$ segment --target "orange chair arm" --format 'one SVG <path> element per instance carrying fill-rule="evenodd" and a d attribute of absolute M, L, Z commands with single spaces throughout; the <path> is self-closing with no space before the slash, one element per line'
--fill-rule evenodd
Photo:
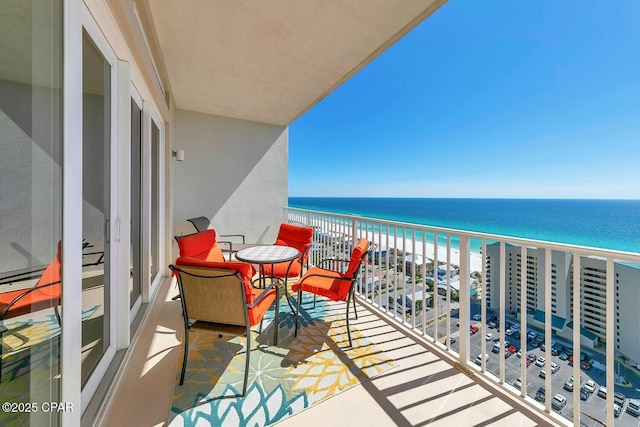
<path fill-rule="evenodd" d="M 249 309 L 253 308 L 260 303 L 263 299 L 267 297 L 269 292 L 272 288 L 276 288 L 276 286 L 273 282 L 272 284 L 265 288 L 263 292 L 254 300 L 252 304 L 247 304 L 247 305 Z"/>

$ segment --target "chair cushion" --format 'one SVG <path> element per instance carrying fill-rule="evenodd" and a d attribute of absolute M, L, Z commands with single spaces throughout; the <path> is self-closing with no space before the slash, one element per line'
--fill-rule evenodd
<path fill-rule="evenodd" d="M 253 297 L 253 289 L 251 285 L 251 280 L 254 270 L 252 265 L 242 262 L 212 262 L 195 258 L 185 257 L 179 257 L 176 262 L 176 266 L 187 266 L 236 271 L 240 274 L 244 284 L 246 299 L 247 297 L 247 303 L 252 304 L 254 300 Z"/>
<path fill-rule="evenodd" d="M 249 324 L 253 326 L 259 323 L 262 319 L 264 315 L 268 310 L 275 300 L 276 296 L 276 289 L 271 289 L 265 297 L 254 307 L 248 310 Z M 260 294 L 265 291 L 262 289 L 252 289 L 252 301 L 255 301 Z"/>
<path fill-rule="evenodd" d="M 276 240 L 284 242 L 286 246 L 291 246 L 303 252 L 311 245 L 313 234 L 313 228 L 282 223 Z"/>
<path fill-rule="evenodd" d="M 225 262 L 224 256 L 216 241 L 216 233 L 214 229 L 210 229 L 187 236 L 181 236 L 178 240 L 178 244 L 181 257 L 185 257 L 194 258 L 211 262 Z"/>
<path fill-rule="evenodd" d="M 272 276 L 282 278 L 289 277 L 287 278 L 296 277 L 301 274 L 302 266 L 299 258 L 292 261 L 287 262 L 279 263 L 273 265 L 273 275 L 272 271 L 271 264 L 266 264 L 263 266 L 264 276 Z M 291 266 L 287 276 L 287 269 L 291 263 Z"/>
<path fill-rule="evenodd" d="M 304 291 L 327 297 L 335 301 L 340 301 L 345 300 L 348 296 L 352 282 L 352 280 L 348 278 L 342 273 L 317 267 L 313 267 L 306 272 L 301 280 L 294 284 L 292 288 L 293 292 L 297 292 L 300 287 Z M 321 277 L 316 275 L 329 276 L 327 277 Z"/>
<path fill-rule="evenodd" d="M 41 287 L 29 292 L 25 289 L 3 293 L 0 294 L 0 313 L 4 311 L 9 304 L 18 296 L 27 293 L 24 297 L 15 302 L 10 308 L 4 318 L 7 319 L 18 316 L 57 306 L 61 304 L 61 283 L 49 286 Z"/>
<path fill-rule="evenodd" d="M 301 274 L 302 266 L 306 261 L 308 254 L 307 250 L 312 244 L 313 232 L 313 228 L 282 223 L 280 227 L 275 245 L 292 247 L 300 251 L 301 255 L 292 262 L 286 262 L 273 265 L 273 272 L 270 264 L 264 265 L 264 274 L 268 276 L 272 275 L 276 277 L 285 278 L 297 277 Z M 288 276 L 287 270 L 291 264 Z"/>
<path fill-rule="evenodd" d="M 362 259 L 368 250 L 369 246 L 369 243 L 367 239 L 361 238 L 352 252 L 348 268 L 345 274 L 348 277 L 353 277 L 360 265 Z"/>
<path fill-rule="evenodd" d="M 6 319 L 57 306 L 61 304 L 61 242 L 58 242 L 56 257 L 46 268 L 34 287 L 39 288 L 29 292 L 29 289 L 25 289 L 7 292 L 0 294 L 0 313 L 2 313 L 12 301 L 20 295 L 25 294 L 25 296 L 21 298 L 12 305 L 4 317 Z"/>

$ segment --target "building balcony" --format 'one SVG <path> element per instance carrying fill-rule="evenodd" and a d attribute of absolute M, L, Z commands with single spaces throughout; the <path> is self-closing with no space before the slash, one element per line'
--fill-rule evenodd
<path fill-rule="evenodd" d="M 639 397 L 640 373 L 630 362 L 640 359 L 633 339 L 621 340 L 615 332 L 633 323 L 633 311 L 618 302 L 626 295 L 637 294 L 635 275 L 639 273 L 640 255 L 621 252 L 421 226 L 365 218 L 286 208 L 287 222 L 312 226 L 316 230 L 311 258 L 312 265 L 327 257 L 347 257 L 351 241 L 364 236 L 388 256 L 392 252 L 397 259 L 396 268 L 383 256 L 363 268 L 358 287 L 358 319 L 351 324 L 394 361 L 395 367 L 283 421 L 281 425 L 330 425 L 348 423 L 358 425 L 486 425 L 490 424 L 545 425 L 597 424 L 638 425 L 631 408 Z M 177 291 L 169 278 L 165 280 L 138 333 L 101 418 L 101 425 L 161 425 L 169 419 L 182 339 L 180 304 L 171 299 Z M 574 304 L 571 296 L 555 303 L 559 308 L 552 317 L 550 261 L 571 263 L 572 276 L 563 283 L 567 295 L 582 295 L 580 275 L 582 265 L 602 264 L 607 273 L 603 285 L 606 289 L 606 334 L 598 338 L 583 320 L 583 302 Z M 507 301 L 526 280 L 527 271 L 516 280 L 507 281 L 504 267 L 507 250 L 544 259 L 536 289 L 538 296 L 536 310 L 527 311 L 526 300 Z M 398 310 L 390 302 L 416 294 L 426 299 L 426 264 L 447 265 L 441 284 L 446 291 L 422 309 Z M 412 254 L 420 254 L 423 264 L 404 272 L 405 259 Z M 572 393 L 563 386 L 571 376 L 582 380 Z M 486 262 L 493 257 L 500 258 L 490 281 Z M 490 351 L 494 341 L 510 343 L 495 354 Z M 596 383 L 594 391 L 579 393 L 591 379 Z M 449 246 L 438 248 L 433 242 L 444 235 Z M 628 279 L 626 283 L 614 283 L 614 270 Z M 459 289 L 454 299 L 451 285 L 455 280 Z M 491 329 L 483 319 L 493 319 L 497 327 Z M 332 306 L 343 315 L 343 303 Z M 536 332 L 535 340 L 528 334 L 519 331 Z M 491 288 L 483 290 L 482 283 L 490 283 Z M 491 292 L 491 302 L 482 299 Z M 519 311 L 529 315 L 517 318 Z M 507 306 L 520 309 L 505 311 Z"/>

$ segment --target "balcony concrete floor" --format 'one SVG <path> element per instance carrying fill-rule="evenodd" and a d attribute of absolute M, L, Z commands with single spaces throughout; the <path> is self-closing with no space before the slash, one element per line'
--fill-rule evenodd
<path fill-rule="evenodd" d="M 505 425 L 513 426 L 549 425 L 548 420 L 541 418 L 524 406 L 485 383 L 465 374 L 451 362 L 435 354 L 430 344 L 406 330 L 393 319 L 364 305 L 358 305 L 359 319 L 352 323 L 390 356 L 398 366 L 341 394 L 281 422 L 279 426 L 327 426 L 336 425 L 371 426 L 417 426 L 428 425 L 465 426 Z M 133 350 L 124 369 L 122 379 L 109 401 L 100 424 L 104 426 L 123 425 L 154 426 L 167 425 L 182 335 L 180 303 L 170 299 L 177 293 L 176 286 L 165 280 L 135 341 Z"/>

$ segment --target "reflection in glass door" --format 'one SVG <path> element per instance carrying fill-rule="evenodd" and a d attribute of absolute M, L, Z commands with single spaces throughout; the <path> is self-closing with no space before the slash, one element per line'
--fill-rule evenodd
<path fill-rule="evenodd" d="M 160 220 L 160 131 L 153 118 L 151 121 L 151 213 L 151 247 L 150 284 L 155 279 L 159 271 L 159 240 L 160 232 L 159 228 Z"/>
<path fill-rule="evenodd" d="M 60 401 L 61 375 L 69 374 L 60 370 L 61 321 L 64 311 L 61 306 L 62 292 L 71 287 L 61 283 L 63 196 L 62 186 L 63 166 L 63 95 L 63 2 L 59 0 L 2 0 L 0 4 L 0 293 L 2 309 L 0 315 L 0 400 L 18 411 L 0 410 L 0 425 L 58 426 L 61 413 L 27 410 L 37 404 Z M 34 286 L 41 287 L 44 291 L 32 292 Z"/>
<path fill-rule="evenodd" d="M 130 301 L 130 307 L 133 311 L 137 302 L 140 301 L 142 276 L 141 265 L 141 253 L 142 231 L 141 226 L 142 202 L 142 111 L 139 105 L 134 98 L 131 98 L 131 225 L 131 240 L 130 263 L 131 268 L 130 273 L 129 287 Z"/>
<path fill-rule="evenodd" d="M 86 246 L 83 255 L 82 306 L 82 381 L 83 387 L 110 344 L 110 225 L 111 193 L 111 66 L 85 31 L 83 37 L 83 221 L 83 238 Z"/>

